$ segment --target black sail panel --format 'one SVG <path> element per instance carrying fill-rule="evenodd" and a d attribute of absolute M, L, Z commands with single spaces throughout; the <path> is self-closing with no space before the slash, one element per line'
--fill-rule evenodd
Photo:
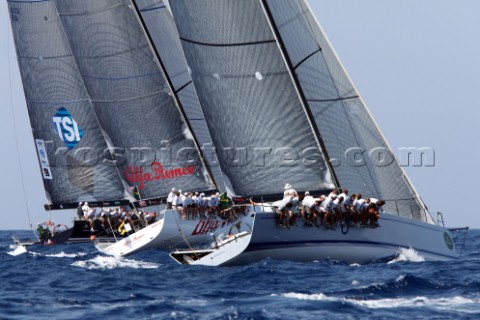
<path fill-rule="evenodd" d="M 304 0 L 266 0 L 273 17 L 275 26 L 278 30 L 294 68 L 295 73 L 331 159 L 335 159 L 335 172 L 342 186 L 353 192 L 360 192 L 365 197 L 381 198 L 387 201 L 386 209 L 404 216 L 431 222 L 430 216 L 423 211 L 421 204 L 398 162 L 394 159 L 393 154 L 383 136 L 337 58 L 333 50 Z"/>
<path fill-rule="evenodd" d="M 265 195 L 282 193 L 285 183 L 289 183 L 299 191 L 323 189 L 333 187 L 312 129 L 308 121 L 273 33 L 259 1 L 253 0 L 205 0 L 197 1 L 175 0 L 169 2 L 173 12 L 193 79 L 218 156 L 222 171 L 231 183 L 235 192 L 246 195 Z"/>
<path fill-rule="evenodd" d="M 89 97 L 85 89 L 69 45 L 64 33 L 53 1 L 9 1 L 8 4 L 20 71 L 32 130 L 47 198 L 50 204 L 62 206 L 80 201 L 103 202 L 124 199 L 124 188 L 117 170 L 110 158 L 107 147 Z"/>
<path fill-rule="evenodd" d="M 56 2 L 60 16 L 85 84 L 110 147 L 114 149 L 120 173 L 130 188 L 137 186 L 143 199 L 167 196 L 173 186 L 188 191 L 207 191 L 215 188 L 198 157 L 198 153 L 182 118 L 137 17 L 131 2 L 122 0 L 65 0 Z"/>

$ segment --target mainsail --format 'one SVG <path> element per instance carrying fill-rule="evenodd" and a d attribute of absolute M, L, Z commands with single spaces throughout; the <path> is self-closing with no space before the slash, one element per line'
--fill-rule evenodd
<path fill-rule="evenodd" d="M 269 147 L 296 150 L 290 160 L 297 159 L 298 151 L 320 147 L 329 162 L 320 161 L 327 164 L 335 183 L 354 192 L 361 192 L 364 197 L 382 198 L 387 201 L 387 211 L 415 219 L 431 222 L 431 218 L 393 154 L 308 7 L 304 0 L 169 0 L 196 86 L 215 143 L 223 170 L 242 193 L 267 194 L 279 190 L 282 183 L 289 182 L 299 190 L 314 189 L 329 180 L 320 177 L 326 172 L 308 164 L 308 157 L 302 157 L 301 161 L 290 161 L 295 165 L 290 167 L 266 162 L 264 166 L 255 166 L 255 162 L 250 156 L 242 166 L 230 161 L 224 148 L 267 147 L 262 156 L 267 159 Z M 391 157 L 390 161 L 379 161 L 379 157 Z"/>
<path fill-rule="evenodd" d="M 195 85 L 217 153 L 222 171 L 231 183 L 236 194 L 259 196 L 283 193 L 283 187 L 287 181 L 298 190 L 320 190 L 332 187 L 330 176 L 313 130 L 303 108 L 273 33 L 259 1 L 246 0 L 238 1 L 180 1 L 169 1 L 172 9 Z"/>
<path fill-rule="evenodd" d="M 116 168 L 111 161 L 101 161 L 99 154 L 109 160 L 109 152 L 89 97 L 84 87 L 79 71 L 64 33 L 53 1 L 9 1 L 8 3 L 21 76 L 32 130 L 35 141 L 47 199 L 51 207 L 65 207 L 83 201 L 107 201 L 123 199 L 124 189 Z"/>
<path fill-rule="evenodd" d="M 130 187 L 137 186 L 142 197 L 148 199 L 167 196 L 173 186 L 188 191 L 205 191 L 215 189 L 203 165 L 198 159 L 198 154 L 189 131 L 176 105 L 161 69 L 160 69 L 144 32 L 140 25 L 131 2 L 126 0 L 62 0 L 55 3 L 88 92 L 110 147 L 114 149 L 120 174 Z"/>

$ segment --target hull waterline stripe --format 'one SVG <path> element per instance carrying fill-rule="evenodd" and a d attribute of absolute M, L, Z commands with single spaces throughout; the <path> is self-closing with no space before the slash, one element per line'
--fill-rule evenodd
<path fill-rule="evenodd" d="M 341 240 L 319 240 L 315 241 L 308 241 L 286 242 L 274 242 L 258 244 L 250 244 L 244 252 L 253 252 L 266 250 L 270 249 L 287 248 L 295 248 L 300 246 L 304 247 L 308 247 L 308 244 L 350 244 L 368 245 L 389 247 L 396 248 L 404 248 L 406 249 L 411 248 L 403 245 L 399 245 L 388 243 L 377 242 L 371 241 L 363 241 Z M 452 259 L 459 259 L 459 256 L 448 255 L 426 250 L 410 247 L 421 254 L 422 252 L 438 256 L 446 257 Z"/>

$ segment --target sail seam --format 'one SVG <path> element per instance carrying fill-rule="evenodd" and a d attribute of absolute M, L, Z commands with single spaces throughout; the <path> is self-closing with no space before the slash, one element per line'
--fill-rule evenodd
<path fill-rule="evenodd" d="M 125 6 L 124 4 L 120 3 L 119 4 L 115 4 L 111 6 L 105 7 L 101 9 L 98 9 L 94 12 L 84 11 L 76 13 L 70 12 L 72 13 L 67 12 L 63 12 L 63 13 L 58 12 L 59 17 L 66 16 L 66 17 L 71 16 L 83 16 L 96 15 L 101 14 L 105 12 L 110 11 L 113 9 L 114 9 Z"/>
<path fill-rule="evenodd" d="M 79 60 L 81 59 L 85 60 L 90 59 L 101 59 L 106 58 L 123 55 L 124 54 L 128 54 L 136 51 L 143 48 L 149 50 L 149 47 L 146 45 L 142 45 L 140 46 L 134 47 L 127 50 L 124 50 L 107 54 L 102 55 L 90 56 L 76 56 L 75 58 Z"/>
<path fill-rule="evenodd" d="M 180 37 L 181 40 L 190 43 L 204 46 L 219 47 L 225 47 L 244 46 L 255 45 L 259 44 L 276 43 L 276 41 L 274 40 L 269 40 L 259 41 L 249 42 L 229 43 L 223 44 L 213 43 L 209 43 L 203 42 L 187 39 L 183 37 Z"/>
<path fill-rule="evenodd" d="M 124 80 L 135 79 L 151 77 L 161 75 L 160 72 L 153 72 L 155 73 L 142 74 L 133 76 L 125 77 L 101 77 L 83 74 L 81 74 L 87 78 L 88 78 L 100 80 L 106 80 L 119 81 Z"/>
<path fill-rule="evenodd" d="M 90 102 L 90 99 L 82 99 L 80 100 L 61 101 L 55 102 L 42 101 L 28 100 L 28 102 L 34 104 L 52 105 L 57 105 L 74 104 L 88 102 Z"/>
<path fill-rule="evenodd" d="M 20 56 L 22 55 L 16 56 L 21 59 L 39 60 L 51 60 L 63 58 L 70 58 L 73 56 L 70 54 L 64 54 L 66 55 L 51 56 L 45 57 L 41 56 L 37 57 L 27 56 Z"/>
<path fill-rule="evenodd" d="M 108 100 L 96 100 L 92 99 L 92 102 L 97 103 L 103 103 L 122 102 L 126 102 L 139 99 L 143 99 L 148 98 L 154 96 L 165 94 L 169 94 L 167 92 L 163 91 L 158 91 L 153 93 L 141 96 L 137 96 L 129 98 L 124 99 Z"/>

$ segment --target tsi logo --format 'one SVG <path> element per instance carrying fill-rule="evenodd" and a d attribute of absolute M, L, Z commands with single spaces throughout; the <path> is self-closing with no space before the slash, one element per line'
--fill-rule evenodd
<path fill-rule="evenodd" d="M 77 123 L 66 109 L 62 107 L 57 112 L 53 118 L 53 127 L 55 132 L 64 142 L 67 148 L 71 150 L 77 146 L 83 136 L 83 130 L 79 127 Z"/>

